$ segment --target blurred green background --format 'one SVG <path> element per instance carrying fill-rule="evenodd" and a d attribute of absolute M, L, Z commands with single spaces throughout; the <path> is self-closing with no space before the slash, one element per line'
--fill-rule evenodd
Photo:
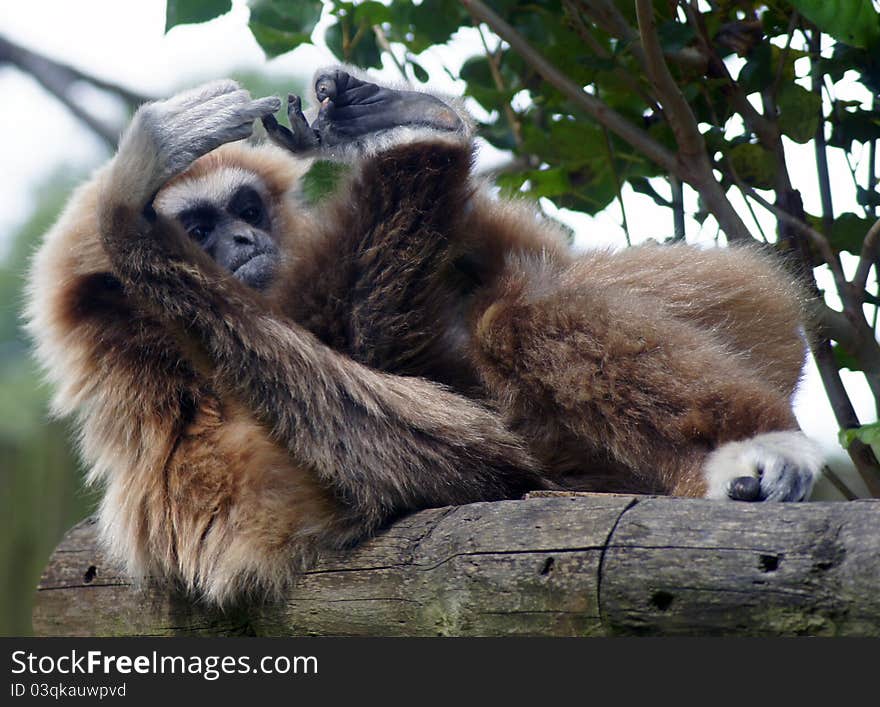
<path fill-rule="evenodd" d="M 12 238 L 11 247 L 0 267 L 0 429 L 0 514 L 4 520 L 0 540 L 0 567 L 3 571 L 0 599 L 0 635 L 30 634 L 32 594 L 48 556 L 65 531 L 77 520 L 87 515 L 94 508 L 95 496 L 83 488 L 81 471 L 73 453 L 66 424 L 46 421 L 48 388 L 40 383 L 38 371 L 29 356 L 28 344 L 19 323 L 26 263 L 40 237 L 52 223 L 75 181 L 75 175 L 59 176 L 50 179 L 40 190 L 42 197 L 31 216 Z"/>

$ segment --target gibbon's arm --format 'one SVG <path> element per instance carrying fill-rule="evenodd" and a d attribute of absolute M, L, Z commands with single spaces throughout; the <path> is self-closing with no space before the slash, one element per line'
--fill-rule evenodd
<path fill-rule="evenodd" d="M 467 340 L 464 325 L 467 294 L 475 286 L 462 262 L 471 255 L 477 230 L 466 227 L 474 206 L 475 185 L 472 179 L 473 143 L 467 119 L 432 95 L 377 86 L 337 69 L 317 74 L 314 90 L 322 108 L 311 127 L 303 116 L 299 97 L 288 96 L 288 111 L 292 132 L 270 118 L 263 120 L 270 138 L 288 151 L 353 162 L 352 175 L 335 195 L 320 206 L 317 237 L 297 242 L 298 254 L 287 276 L 279 279 L 279 286 L 291 285 L 279 299 L 287 314 L 354 359 L 381 370 L 439 380 L 458 389 L 470 389 L 477 384 L 468 368 L 461 365 Z"/>
<path fill-rule="evenodd" d="M 390 514 L 421 507 L 514 497 L 545 484 L 519 440 L 505 429 L 497 418 L 480 407 L 429 382 L 377 373 L 327 348 L 306 331 L 270 313 L 270 303 L 227 274 L 188 238 L 176 222 L 150 210 L 150 199 L 157 188 L 193 160 L 227 140 L 241 139 L 249 132 L 254 117 L 278 109 L 277 99 L 253 100 L 233 84 L 215 84 L 139 110 L 105 181 L 99 207 L 100 232 L 106 252 L 126 292 L 206 355 L 218 391 L 239 398 L 267 425 L 297 460 L 308 465 L 347 502 L 368 519 L 380 522 Z"/>

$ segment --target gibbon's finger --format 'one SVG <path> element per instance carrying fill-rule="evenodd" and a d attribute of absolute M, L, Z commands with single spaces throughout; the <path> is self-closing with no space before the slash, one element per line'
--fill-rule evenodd
<path fill-rule="evenodd" d="M 272 115 L 280 109 L 281 105 L 281 99 L 275 96 L 270 96 L 259 99 L 255 99 L 250 103 L 245 112 L 247 114 L 253 115 L 253 119 L 262 118 L 268 115 Z"/>
<path fill-rule="evenodd" d="M 319 137 L 300 113 L 301 120 L 294 115 L 291 119 L 292 130 L 279 124 L 273 114 L 262 118 L 263 125 L 270 140 L 277 145 L 294 153 L 306 151 L 318 147 L 320 143 Z"/>
<path fill-rule="evenodd" d="M 277 145 L 292 152 L 300 152 L 300 147 L 293 132 L 278 122 L 274 115 L 263 116 L 261 120 L 266 132 L 268 139 Z"/>
<path fill-rule="evenodd" d="M 234 128 L 229 129 L 224 136 L 224 142 L 232 142 L 250 137 L 253 132 L 253 120 L 250 120 Z"/>
<path fill-rule="evenodd" d="M 321 142 L 319 133 L 311 127 L 302 111 L 302 103 L 300 97 L 292 94 L 288 94 L 288 116 L 292 132 L 295 137 L 300 150 L 306 150 L 317 148 Z"/>

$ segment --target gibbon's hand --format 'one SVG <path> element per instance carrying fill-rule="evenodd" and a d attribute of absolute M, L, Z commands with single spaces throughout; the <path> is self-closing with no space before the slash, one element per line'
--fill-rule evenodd
<path fill-rule="evenodd" d="M 372 134 L 402 126 L 420 127 L 447 132 L 463 130 L 465 125 L 455 111 L 438 98 L 425 93 L 387 88 L 355 78 L 342 69 L 335 69 L 316 75 L 315 92 L 320 105 L 319 114 L 310 127 L 301 111 L 300 97 L 293 95 L 288 96 L 288 114 L 292 130 L 280 126 L 272 116 L 263 121 L 270 139 L 293 152 L 302 152 L 319 146 L 330 147 L 351 143 Z"/>
<path fill-rule="evenodd" d="M 142 176 L 148 183 L 151 194 L 171 178 L 184 171 L 198 158 L 226 143 L 251 136 L 254 120 L 270 115 L 280 108 L 280 98 L 268 97 L 254 100 L 236 81 L 220 80 L 204 84 L 196 88 L 180 93 L 169 99 L 146 104 L 137 111 L 120 147 L 119 158 L 130 157 L 132 166 L 147 171 Z"/>

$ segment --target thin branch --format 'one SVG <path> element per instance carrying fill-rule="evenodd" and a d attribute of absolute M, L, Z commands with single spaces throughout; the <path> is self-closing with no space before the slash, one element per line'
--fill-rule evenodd
<path fill-rule="evenodd" d="M 409 84 L 409 80 L 404 67 L 397 58 L 384 31 L 379 24 L 373 24 L 372 28 L 378 44 L 389 56 L 404 80 Z"/>
<path fill-rule="evenodd" d="M 775 97 L 778 95 L 783 73 L 785 63 L 789 53 L 791 44 L 795 30 L 800 19 L 800 15 L 797 11 L 793 11 L 789 20 L 789 24 L 787 30 L 787 40 L 785 45 L 780 54 L 776 69 L 774 75 L 774 80 L 771 87 L 771 95 Z"/>
<path fill-rule="evenodd" d="M 608 129 L 603 127 L 603 132 L 608 159 L 615 182 L 616 196 L 621 209 L 622 221 L 622 226 L 624 233 L 627 246 L 632 245 L 627 216 L 626 209 L 622 193 L 622 185 L 619 173 L 614 158 L 613 144 Z"/>
<path fill-rule="evenodd" d="M 637 79 L 633 77 L 632 73 L 619 65 L 613 56 L 595 37 L 582 19 L 575 4 L 575 0 L 563 0 L 564 10 L 578 36 L 588 45 L 593 54 L 603 59 L 614 61 L 614 75 L 624 83 L 635 93 L 639 95 L 656 114 L 662 115 L 662 109 L 656 101 L 643 87 Z"/>
<path fill-rule="evenodd" d="M 848 488 L 848 487 L 830 467 L 826 466 L 823 471 L 823 475 L 847 501 L 855 500 L 859 497 Z"/>
<path fill-rule="evenodd" d="M 857 293 L 862 293 L 862 301 L 870 270 L 878 258 L 878 248 L 880 248 L 880 220 L 877 220 L 872 226 L 867 233 L 863 242 L 860 258 L 852 284 Z"/>
<path fill-rule="evenodd" d="M 493 80 L 498 90 L 504 92 L 507 90 L 506 85 L 501 74 L 498 59 L 495 53 L 491 51 L 486 40 L 480 23 L 475 23 L 481 40 Z M 517 118 L 509 101 L 506 101 L 503 106 L 503 112 L 513 135 L 516 146 L 521 149 L 523 143 L 522 134 L 522 130 L 520 122 Z"/>
<path fill-rule="evenodd" d="M 684 181 L 689 182 L 700 194 L 710 211 L 718 221 L 729 241 L 752 239 L 750 232 L 716 180 L 703 137 L 699 130 L 696 118 L 665 62 L 654 19 L 653 3 L 649 0 L 636 0 L 636 10 L 642 44 L 648 63 L 647 73 L 664 110 L 664 114 L 675 136 L 679 149 L 679 159 L 686 166 Z M 681 178 L 678 172 L 670 171 L 673 176 Z"/>
<path fill-rule="evenodd" d="M 612 0 L 576 0 L 578 6 L 596 25 L 609 34 L 620 39 L 628 50 L 640 64 L 643 70 L 647 71 L 647 60 L 638 31 L 631 26 Z M 700 75 L 704 74 L 707 68 L 708 62 L 706 55 L 700 50 L 692 47 L 684 47 L 675 51 L 664 52 L 665 57 L 688 72 Z"/>
<path fill-rule="evenodd" d="M 460 0 L 461 4 L 478 20 L 484 22 L 499 36 L 503 39 L 543 78 L 585 113 L 619 136 L 665 170 L 677 174 L 685 180 L 690 177 L 675 155 L 654 139 L 645 131 L 632 124 L 625 118 L 601 101 L 587 93 L 578 85 L 562 73 L 528 43 L 515 29 L 480 0 Z"/>
<path fill-rule="evenodd" d="M 822 381 L 837 422 L 841 429 L 857 429 L 861 424 L 841 379 L 830 341 L 824 337 L 812 343 L 812 349 Z M 880 497 L 880 478 L 877 460 L 870 447 L 859 440 L 854 440 L 846 450 L 873 497 Z"/>
<path fill-rule="evenodd" d="M 105 124 L 78 104 L 70 95 L 71 87 L 78 81 L 87 82 L 98 88 L 115 94 L 132 107 L 148 100 L 146 96 L 141 96 L 109 82 L 88 75 L 79 70 L 51 59 L 18 45 L 0 35 L 0 64 L 8 62 L 31 76 L 59 101 L 79 120 L 91 130 L 112 149 L 117 145 L 118 129 Z"/>
<path fill-rule="evenodd" d="M 705 145 L 692 110 L 668 68 L 664 58 L 654 19 L 653 3 L 649 0 L 636 0 L 636 10 L 640 35 L 647 62 L 646 71 L 651 83 L 654 87 L 674 134 L 679 148 L 685 158 L 699 159 L 705 156 Z"/>
<path fill-rule="evenodd" d="M 672 198 L 673 224 L 673 241 L 685 241 L 685 219 L 683 197 L 683 186 L 681 181 L 674 176 L 669 176 Z"/>
<path fill-rule="evenodd" d="M 830 234 L 833 221 L 833 206 L 827 155 L 827 148 L 824 131 L 825 127 L 824 112 L 822 108 L 822 88 L 824 81 L 824 77 L 819 60 L 821 49 L 821 32 L 813 31 L 809 39 L 809 47 L 811 55 L 811 91 L 820 98 L 819 116 L 820 120 L 814 138 L 814 147 L 817 164 L 817 175 L 819 183 L 820 198 L 822 206 L 822 218 L 823 230 L 826 236 Z"/>
<path fill-rule="evenodd" d="M 744 194 L 753 199 L 764 208 L 772 213 L 781 221 L 792 227 L 808 240 L 816 249 L 830 268 L 834 277 L 837 287 L 846 289 L 848 285 L 839 258 L 834 252 L 825 236 L 791 214 L 762 197 L 755 189 L 741 183 L 739 185 Z"/>

